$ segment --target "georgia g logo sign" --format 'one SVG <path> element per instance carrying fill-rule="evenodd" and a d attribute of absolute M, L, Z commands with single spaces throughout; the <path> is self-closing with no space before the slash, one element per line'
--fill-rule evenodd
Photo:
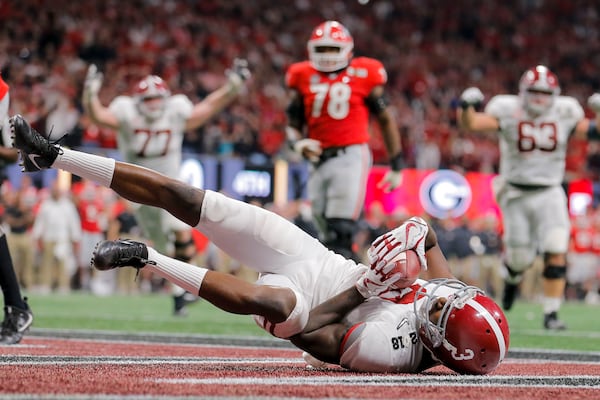
<path fill-rule="evenodd" d="M 420 201 L 425 211 L 432 216 L 437 218 L 458 217 L 464 214 L 470 206 L 472 198 L 472 194 L 470 186 L 468 182 L 463 176 L 456 172 L 451 170 L 439 170 L 433 172 L 425 178 L 421 184 L 419 191 L 419 195 Z"/>

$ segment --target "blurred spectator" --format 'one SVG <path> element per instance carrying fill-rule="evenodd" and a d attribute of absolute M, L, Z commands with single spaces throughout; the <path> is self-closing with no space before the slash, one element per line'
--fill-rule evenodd
<path fill-rule="evenodd" d="M 8 244 L 13 261 L 16 275 L 21 285 L 24 289 L 32 289 L 35 283 L 35 271 L 34 264 L 35 260 L 34 256 L 35 242 L 32 237 L 31 230 L 34 220 L 34 216 L 32 204 L 27 201 L 25 192 L 27 188 L 22 188 L 15 190 L 12 188 L 4 191 L 3 187 L 5 208 L 4 215 L 4 222 L 8 225 L 9 229 L 7 236 Z"/>
<path fill-rule="evenodd" d="M 236 0 L 209 2 L 126 2 L 122 3 L 54 1 L 50 3 L 26 0 L 18 3 L 4 1 L 0 19 L 3 29 L 0 39 L 0 65 L 12 84 L 13 109 L 43 130 L 48 112 L 59 97 L 71 97 L 77 106 L 87 64 L 96 63 L 106 73 L 102 97 L 105 101 L 126 90 L 142 75 L 157 74 L 196 102 L 215 89 L 222 72 L 238 56 L 246 57 L 252 66 L 253 80 L 248 93 L 238 106 L 222 113 L 227 120 L 241 119 L 246 132 L 252 132 L 265 155 L 275 156 L 282 150 L 286 100 L 281 85 L 284 72 L 291 62 L 306 57 L 307 28 L 327 19 L 338 19 L 353 33 L 357 57 L 368 52 L 370 57 L 385 60 L 391 89 L 388 93 L 390 104 L 398 110 L 396 117 L 407 145 L 403 150 L 412 164 L 422 156 L 428 166 L 435 164 L 435 144 L 440 152 L 440 165 L 448 167 L 464 161 L 467 167 L 486 171 L 497 171 L 497 155 L 493 151 L 493 139 L 478 140 L 466 132 L 459 138 L 452 109 L 461 90 L 467 83 L 478 84 L 484 92 L 511 93 L 517 88 L 512 79 L 534 63 L 546 63 L 560 77 L 563 90 L 582 101 L 599 85 L 600 60 L 589 55 L 600 48 L 598 25 L 600 17 L 594 1 L 570 2 L 537 2 L 513 0 L 486 3 L 474 8 L 469 0 L 449 2 L 426 0 L 415 2 L 320 2 L 313 0 L 281 4 L 266 0 Z M 195 151 L 216 153 L 216 147 L 199 145 L 213 127 L 212 123 L 194 132 L 186 133 Z M 371 143 L 375 164 L 385 163 L 386 158 L 381 136 L 375 127 Z M 92 133 L 84 142 L 89 145 L 115 146 Z M 478 146 L 476 152 L 462 151 L 452 144 L 455 139 Z M 49 123 L 59 135 L 58 123 Z M 549 53 L 547 43 L 556 44 Z M 449 21 L 447 15 L 461 15 Z M 245 139 L 239 149 L 245 151 Z"/>
<path fill-rule="evenodd" d="M 108 220 L 107 211 L 105 201 L 101 196 L 101 188 L 93 182 L 85 180 L 74 183 L 71 189 L 73 195 L 73 199 L 78 211 L 81 224 L 81 233 L 77 273 L 75 274 L 74 287 L 92 291 L 92 293 L 105 295 L 112 293 L 114 286 L 114 280 L 111 284 L 109 278 L 111 274 L 102 274 L 102 280 L 96 280 L 92 278 L 93 270 L 90 263 L 91 257 L 97 243 L 104 239 L 104 235 L 107 228 Z"/>
<path fill-rule="evenodd" d="M 77 259 L 81 234 L 81 222 L 75 205 L 64 189 L 60 187 L 59 181 L 54 181 L 50 189 L 50 195 L 42 201 L 34 223 L 32 232 L 34 239 L 38 241 L 38 248 L 41 252 L 39 293 L 46 294 L 54 290 L 60 293 L 66 293 L 70 291 L 70 279 L 75 270 L 70 270 L 69 260 Z"/>

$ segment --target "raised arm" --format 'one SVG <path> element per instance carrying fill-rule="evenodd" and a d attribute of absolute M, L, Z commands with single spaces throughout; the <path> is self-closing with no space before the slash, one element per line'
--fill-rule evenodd
<path fill-rule="evenodd" d="M 111 110 L 103 105 L 100 100 L 98 94 L 101 88 L 103 79 L 103 74 L 97 69 L 96 65 L 92 64 L 88 67 L 82 98 L 82 103 L 85 111 L 94 123 L 112 129 L 118 129 L 119 124 L 118 120 Z"/>
<path fill-rule="evenodd" d="M 381 129 L 382 137 L 387 150 L 391 169 L 386 174 L 378 184 L 385 192 L 389 192 L 397 188 L 401 183 L 401 171 L 404 167 L 404 157 L 402 151 L 402 147 L 399 130 L 392 109 L 385 100 L 384 93 L 384 87 L 380 85 L 373 88 L 370 94 L 366 99 L 366 103 L 371 113 L 376 117 Z"/>
<path fill-rule="evenodd" d="M 579 121 L 575 127 L 573 134 L 575 138 L 584 140 L 587 139 L 595 141 L 600 141 L 600 93 L 595 93 L 588 98 L 588 105 L 591 110 L 595 112 L 595 119 L 590 119 L 584 118 Z"/>
<path fill-rule="evenodd" d="M 221 111 L 235 99 L 236 99 L 245 81 L 249 78 L 251 74 L 246 60 L 239 59 L 235 59 L 231 68 L 226 71 L 227 81 L 224 85 L 211 93 L 202 101 L 194 105 L 193 109 L 186 123 L 186 130 L 195 129 L 205 124 L 208 120 Z"/>
<path fill-rule="evenodd" d="M 482 92 L 476 87 L 470 87 L 461 94 L 460 101 L 460 106 L 457 110 L 457 120 L 459 127 L 469 131 L 482 132 L 497 131 L 499 128 L 498 120 L 493 116 L 483 112 L 476 112 L 475 107 L 483 102 L 484 96 Z"/>

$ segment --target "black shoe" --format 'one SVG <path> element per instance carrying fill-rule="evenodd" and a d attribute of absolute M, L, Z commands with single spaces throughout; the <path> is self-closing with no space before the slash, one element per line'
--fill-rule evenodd
<path fill-rule="evenodd" d="M 130 240 L 123 240 L 107 241 L 105 240 L 98 243 L 94 251 L 91 263 L 97 270 L 108 270 L 120 267 L 129 266 L 139 269 L 143 268 L 147 264 L 156 264 L 148 260 L 148 251 L 147 246 L 143 243 Z"/>
<path fill-rule="evenodd" d="M 505 283 L 502 300 L 503 309 L 507 311 L 511 309 L 517 296 L 518 292 L 518 284 L 513 284 L 506 282 Z"/>
<path fill-rule="evenodd" d="M 557 314 L 558 313 L 554 311 L 544 315 L 544 328 L 548 330 L 565 330 L 567 327 L 565 323 L 558 319 Z"/>
<path fill-rule="evenodd" d="M 14 147 L 20 150 L 23 170 L 25 172 L 32 172 L 50 168 L 54 161 L 61 151 L 60 146 L 52 143 L 44 136 L 32 128 L 26 120 L 20 115 L 15 115 L 9 119 Z"/>
<path fill-rule="evenodd" d="M 33 320 L 33 315 L 25 299 L 24 298 L 27 309 L 23 309 L 12 306 L 4 306 L 5 315 L 4 320 L 1 325 L 0 338 L 0 344 L 6 345 L 10 345 L 19 343 L 26 332 L 32 324 Z"/>
<path fill-rule="evenodd" d="M 187 305 L 197 302 L 199 299 L 199 297 L 193 295 L 189 292 L 185 292 L 185 293 L 179 296 L 173 296 L 174 304 L 174 316 L 187 316 Z"/>

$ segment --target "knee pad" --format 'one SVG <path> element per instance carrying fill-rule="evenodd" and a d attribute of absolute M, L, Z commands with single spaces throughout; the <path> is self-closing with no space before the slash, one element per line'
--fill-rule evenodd
<path fill-rule="evenodd" d="M 506 252 L 506 257 L 507 265 L 510 265 L 510 270 L 516 274 L 520 274 L 530 267 L 534 261 L 536 256 L 536 252 L 534 248 L 518 247 L 507 247 Z"/>
<path fill-rule="evenodd" d="M 560 227 L 554 227 L 547 232 L 542 241 L 542 253 L 554 253 L 552 254 L 566 253 L 568 250 L 570 232 L 566 228 Z"/>
<path fill-rule="evenodd" d="M 308 321 L 310 309 L 303 296 L 300 295 L 297 291 L 292 289 L 296 297 L 296 305 L 286 320 L 275 324 L 268 321 L 263 316 L 254 315 L 253 317 L 256 324 L 274 336 L 279 338 L 286 339 L 299 333 L 302 332 Z"/>
<path fill-rule="evenodd" d="M 561 279 L 566 277 L 566 266 L 562 266 L 546 265 L 544 269 L 542 274 L 544 278 L 549 279 Z"/>
<path fill-rule="evenodd" d="M 353 255 L 352 247 L 354 242 L 354 235 L 357 230 L 357 222 L 349 219 L 335 218 L 328 218 L 326 221 L 326 228 L 327 232 L 324 241 L 325 246 L 345 256 Z"/>

